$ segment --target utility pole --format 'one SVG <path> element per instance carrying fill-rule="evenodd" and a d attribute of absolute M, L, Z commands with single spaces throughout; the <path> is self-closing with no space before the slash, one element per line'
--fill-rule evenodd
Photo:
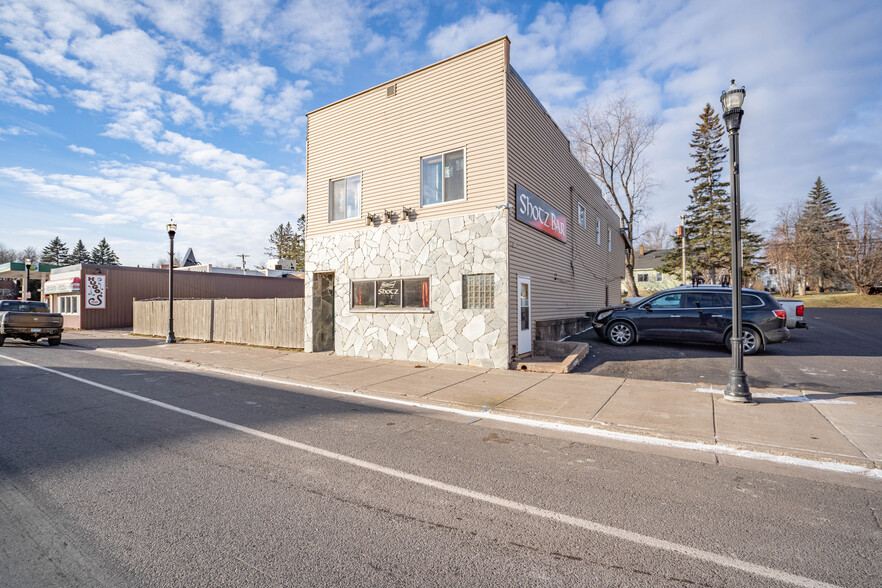
<path fill-rule="evenodd" d="M 242 261 L 242 266 L 243 274 L 246 273 L 245 268 L 245 258 L 248 257 L 249 257 L 249 255 L 243 254 L 239 254 L 238 257 L 241 257 Z"/>
<path fill-rule="evenodd" d="M 682 281 L 683 285 L 686 285 L 686 247 L 685 224 L 685 215 L 680 215 L 681 224 L 678 228 L 678 233 L 681 238 L 681 251 Z"/>

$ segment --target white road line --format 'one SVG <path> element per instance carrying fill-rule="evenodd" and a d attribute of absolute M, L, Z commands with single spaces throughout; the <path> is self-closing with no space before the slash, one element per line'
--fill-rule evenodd
<path fill-rule="evenodd" d="M 173 360 L 139 355 L 99 348 L 98 352 L 125 358 L 130 361 L 152 363 L 180 368 L 189 371 L 199 371 L 252 380 L 264 383 L 280 385 L 301 390 L 305 389 L 408 407 L 455 414 L 475 419 L 491 420 L 535 428 L 598 437 L 623 442 L 733 456 L 742 458 L 847 474 L 855 474 L 882 481 L 882 470 L 840 462 L 818 460 L 737 448 L 720 443 L 713 444 L 694 441 L 680 441 L 636 433 L 631 433 L 585 425 L 570 424 L 546 420 L 532 419 L 521 416 L 490 411 L 477 411 L 412 400 L 394 398 L 350 390 L 317 385 L 312 383 L 300 382 L 253 373 Z"/>
<path fill-rule="evenodd" d="M 730 557 L 572 516 L 460 487 L 330 451 L 172 405 L 56 370 L 6 356 L 0 355 L 4 359 L 66 378 L 110 392 L 233 430 L 371 471 L 449 493 L 554 521 L 655 549 L 673 552 L 684 556 L 801 587 L 830 588 L 834 585 Z"/>

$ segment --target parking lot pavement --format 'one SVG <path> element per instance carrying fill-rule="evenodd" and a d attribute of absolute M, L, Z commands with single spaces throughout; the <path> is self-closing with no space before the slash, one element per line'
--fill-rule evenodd
<path fill-rule="evenodd" d="M 868 308 L 806 308 L 805 313 L 810 328 L 791 330 L 791 341 L 770 346 L 762 353 L 744 359 L 749 384 L 754 387 L 810 390 L 853 396 L 882 396 L 882 338 L 877 334 L 882 321 L 882 309 Z M 615 347 L 590 331 L 571 339 L 590 342 L 591 351 L 576 371 L 603 376 L 674 382 L 703 382 L 716 386 L 726 386 L 732 358 L 724 346 L 654 342 L 640 342 L 628 347 Z"/>

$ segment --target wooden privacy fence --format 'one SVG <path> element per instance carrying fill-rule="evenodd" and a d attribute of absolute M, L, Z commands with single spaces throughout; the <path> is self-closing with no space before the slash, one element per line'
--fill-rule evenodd
<path fill-rule="evenodd" d="M 275 299 L 222 299 L 174 300 L 174 332 L 176 337 L 219 342 L 302 349 L 304 345 L 304 298 L 279 298 Z M 168 334 L 168 300 L 147 300 L 133 302 L 133 332 L 137 334 L 163 336 Z"/>

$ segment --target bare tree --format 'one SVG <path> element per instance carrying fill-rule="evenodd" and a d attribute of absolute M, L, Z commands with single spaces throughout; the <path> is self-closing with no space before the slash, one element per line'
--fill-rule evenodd
<path fill-rule="evenodd" d="M 773 227 L 765 249 L 765 254 L 769 267 L 776 275 L 776 279 L 780 292 L 785 296 L 789 297 L 796 294 L 805 295 L 806 277 L 811 253 L 809 241 L 804 230 L 804 224 L 799 222 L 803 214 L 802 205 L 798 203 L 792 203 L 783 206 L 778 211 L 777 224 Z"/>
<path fill-rule="evenodd" d="M 860 209 L 851 209 L 847 232 L 836 242 L 836 260 L 837 268 L 853 285 L 856 291 L 862 294 L 868 294 L 882 279 L 882 204 L 878 199 Z"/>
<path fill-rule="evenodd" d="M 649 166 L 645 156 L 646 150 L 651 144 L 659 125 L 658 119 L 641 115 L 631 99 L 626 94 L 610 99 L 604 106 L 596 107 L 586 104 L 579 108 L 567 126 L 574 154 L 586 169 L 599 183 L 609 204 L 615 208 L 619 215 L 625 243 L 626 285 L 630 296 L 638 296 L 633 270 L 635 262 L 635 224 L 647 210 L 647 200 L 653 187 Z"/>
<path fill-rule="evenodd" d="M 670 248 L 674 247 L 671 231 L 666 223 L 660 222 L 647 227 L 637 239 L 640 243 L 644 244 L 648 249 L 657 250 Z"/>

